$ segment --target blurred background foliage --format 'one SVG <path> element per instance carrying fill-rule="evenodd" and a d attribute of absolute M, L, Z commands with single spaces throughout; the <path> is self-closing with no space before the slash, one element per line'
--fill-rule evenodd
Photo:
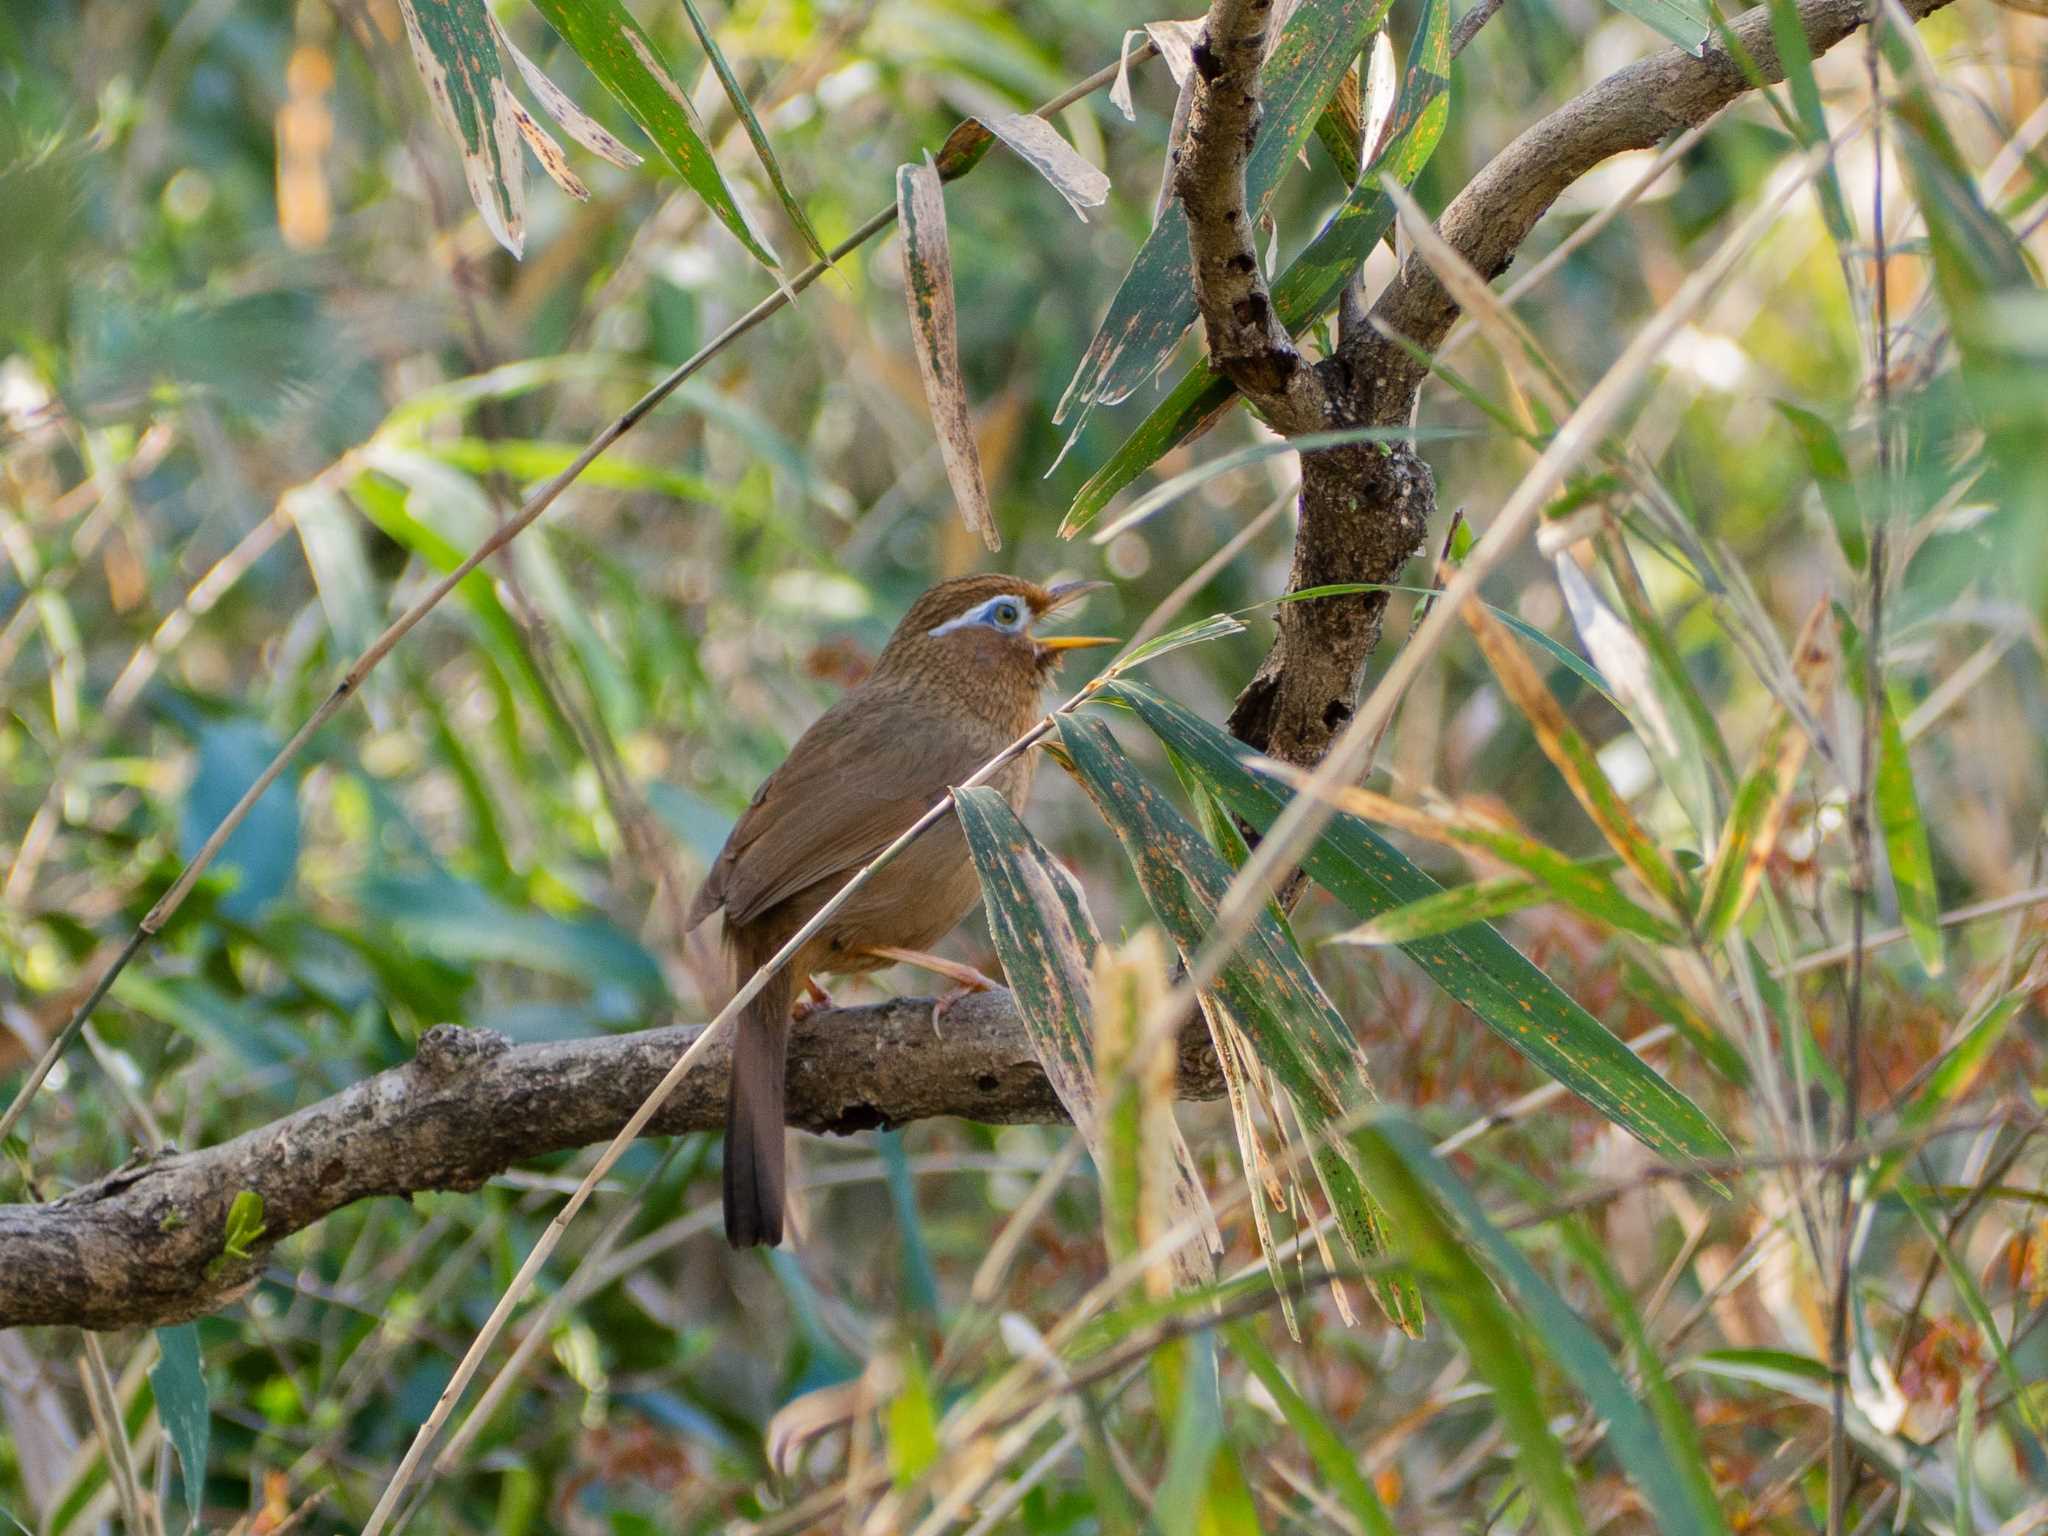
<path fill-rule="evenodd" d="M 632 170 L 569 151 L 588 203 L 529 177 L 524 260 L 492 242 L 411 61 L 396 0 L 15 0 L 0 17 L 0 1082 L 9 1085 L 213 825 L 379 629 L 645 388 L 773 285 L 532 8 L 495 7 L 506 31 L 581 107 L 648 158 Z M 870 243 L 677 393 L 402 646 L 265 800 L 33 1108 L 0 1194 L 47 1198 L 152 1145 L 215 1143 L 407 1058 L 424 1028 L 450 1020 L 533 1041 L 708 1016 L 724 982 L 715 949 L 676 918 L 732 818 L 804 724 L 864 667 L 917 590 L 988 561 L 955 515 L 910 349 L 894 235 Z M 884 1436 L 906 1469 L 984 1359 L 924 1374 L 998 1228 L 1069 1133 L 949 1122 L 803 1149 L 799 1250 L 735 1257 L 715 1237 L 716 1145 L 635 1148 L 617 1178 L 639 1188 L 622 1265 L 563 1316 L 520 1385 L 437 1483 L 415 1530 L 707 1530 L 773 1496 L 761 1434 L 778 1407 L 862 1378 L 894 1382 Z M 1912 403 L 1891 488 L 1900 529 L 1882 649 L 1943 910 L 2024 893 L 2042 880 L 2044 682 L 2039 293 L 2002 295 L 1961 334 L 1930 268 L 1957 221 L 1916 214 L 1895 135 L 1889 173 L 1895 389 Z M 1817 601 L 1863 602 L 1845 484 L 1872 496 L 1867 249 L 1841 260 L 1816 200 L 1801 196 L 1667 353 L 1627 431 L 1730 583 L 1718 593 L 1639 545 L 1654 621 L 1698 697 L 1700 729 L 1746 771 L 1774 718 L 1748 625 L 1789 640 Z M 249 1301 L 196 1327 L 212 1416 L 205 1526 L 266 1530 L 317 1491 L 312 1529 L 354 1528 L 563 1189 L 568 1157 L 456 1194 L 357 1205 L 283 1245 Z M 1134 70 L 1135 123 L 1094 93 L 1056 123 L 1115 189 L 1085 225 L 1021 162 L 998 154 L 946 191 L 964 368 L 1008 570 L 1111 578 L 1088 623 L 1126 631 L 1290 481 L 1284 457 L 1220 476 L 1105 548 L 1054 536 L 1068 502 L 1152 399 L 1099 411 L 1066 459 L 1050 415 L 1149 222 L 1174 91 L 1156 60 Z M 1526 1234 L 1525 1252 L 1619 1352 L 1671 1368 L 1730 1524 L 1815 1528 L 1827 1284 L 1770 1244 L 1794 1202 L 1766 1179 L 1724 1202 L 1682 1185 L 1647 1185 Z M 1902 1198 L 1877 1202 L 1859 1262 L 1886 1350 L 1924 1269 L 1933 1285 L 1888 1377 L 1857 1398 L 1942 1494 L 1900 1499 L 1898 1519 L 2040 1529 L 2048 1263 L 2038 1152 L 1988 1132 L 1937 1141 L 1923 1175 L 1955 1219 L 1932 1245 Z M 827 245 L 893 199 L 894 173 L 973 112 L 1027 109 L 1116 58 L 1129 17 L 1075 0 L 741 0 L 706 17 Z M 1226 1375 L 1219 1423 L 1271 1529 L 1358 1521 L 1284 1396 L 1246 1378 L 1263 1340 L 1404 1530 L 1525 1524 L 1536 1512 L 1455 1334 L 1408 1339 L 1315 1293 L 1300 1303 L 1301 1347 L 1272 1318 L 1183 1368 Z M 1568 377 L 1586 385 L 1783 174 L 1799 146 L 1786 121 L 1753 99 L 1723 117 L 1643 200 L 1577 249 L 1518 312 Z M 1866 1105 L 1911 1100 L 1962 1028 L 2000 1018 L 1942 1110 L 2041 1100 L 2040 916 L 2025 907 L 1951 933 L 1942 975 L 1890 943 L 1871 961 Z M 1294 918 L 1321 985 L 1362 1038 L 1379 1091 L 1441 1135 L 1541 1084 L 1393 949 L 1319 946 L 1356 918 L 1314 892 Z M 1457 642 L 1426 670 L 1380 756 L 1388 793 L 1499 817 L 1580 858 L 1604 847 L 1473 645 Z M 1511 0 L 1459 62 L 1449 127 L 1415 194 L 1432 211 L 1537 115 L 1662 43 L 1645 25 L 1588 0 Z M 1918 29 L 1960 155 L 2028 263 L 2038 263 L 2048 33 L 2024 15 L 1965 0 Z M 1520 948 L 1616 1034 L 1691 1025 L 1666 1069 L 1743 1147 L 1765 1147 L 1784 1107 L 1609 927 L 1543 904 L 1502 920 Z M 39 1532 L 118 1519 L 64 1336 L 0 1335 L 0 1508 Z M 1125 1529 L 1191 1430 L 1121 1377 L 1076 1420 L 1077 1451 L 1004 1517 L 1020 1530 Z M 1850 864 L 1839 763 L 1801 778 L 1768 877 L 1784 906 L 1758 944 L 1787 958 L 1843 939 Z M 1470 1152 L 1460 1169 L 1496 1204 L 1639 1173 L 1646 1153 L 1562 1100 Z M 991 1307 L 1047 1328 L 1104 1270 L 1096 1188 L 1084 1161 L 1028 1236 Z M 1492 415 L 1436 385 L 1422 402 L 1442 502 L 1483 527 L 1528 460 Z M 644 5 L 638 19 L 695 100 L 737 195 L 786 259 L 802 253 L 678 7 Z M 1032 825 L 1082 881 L 1111 943 L 1150 920 L 1115 840 L 1063 774 L 1046 772 Z M 1635 735 L 1577 670 L 1537 658 L 1608 773 L 1667 849 L 1708 853 Z M 1752 966 L 1743 1005 L 1785 1027 L 1825 1120 L 1844 1004 L 1838 967 L 1781 983 Z M 1173 656 L 1147 682 L 1214 721 L 1258 662 L 1268 619 Z M 1286 587 L 1285 517 L 1200 593 L 1189 616 L 1265 602 Z M 1283 260 L 1311 235 L 1344 187 L 1313 144 L 1273 204 Z M 1577 648 L 1554 573 L 1532 550 L 1488 588 L 1505 611 Z M 1630 155 L 1583 180 L 1536 234 L 1518 272 L 1618 196 L 1650 158 Z M 138 1452 L 170 1489 L 139 1337 L 108 1346 Z M 1578 1470 L 1588 1526 L 1646 1527 L 1622 1468 L 1590 1448 Z M 1868 104 L 1859 42 L 1822 63 L 1818 82 L 1838 130 Z M 1181 1116 L 1205 1176 L 1237 1175 L 1229 1115 L 1205 1105 Z M 1837 162 L 1853 218 L 1867 231 L 1874 158 L 1858 131 Z M 1593 1423 L 1547 1363 L 1532 1376 L 1574 1448 Z M 1468 346 L 1455 362 L 1489 403 L 1519 398 L 1493 354 Z M 1406 852 L 1453 885 L 1503 868 L 1404 838 Z M 1252 438 L 1243 413 L 1158 468 L 1182 469 Z M 803 1478 L 879 1451 L 824 1436 Z M 961 959 L 995 961 L 978 919 L 951 941 Z M 1635 1298 L 1656 1342 L 1640 1354 L 1618 1294 Z M 929 985 L 898 971 L 843 995 Z M 2035 1386 L 1994 1403 L 2004 1364 Z M 1236 1222 L 1226 1272 L 1258 1254 Z M 562 1276 L 605 1221 L 564 1247 Z"/>

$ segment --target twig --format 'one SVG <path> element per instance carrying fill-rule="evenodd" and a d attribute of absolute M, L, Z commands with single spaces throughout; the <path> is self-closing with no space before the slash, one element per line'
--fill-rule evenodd
<path fill-rule="evenodd" d="M 1872 785 L 1883 681 L 1881 657 L 1885 575 L 1891 497 L 1889 316 L 1884 191 L 1884 105 L 1881 86 L 1878 16 L 1874 11 L 1866 39 L 1865 63 L 1873 108 L 1873 197 L 1876 453 L 1879 490 L 1869 549 L 1869 619 L 1864 641 L 1857 779 L 1850 824 L 1852 857 L 1850 950 L 1843 1052 L 1844 1143 L 1854 1143 L 1860 1129 L 1860 1082 L 1865 994 L 1867 908 L 1874 880 Z M 1857 1214 L 1854 1166 L 1843 1166 L 1838 1179 L 1839 1210 L 1829 1340 L 1831 1384 L 1827 1530 L 1830 1536 L 1842 1536 L 1852 1493 L 1846 1413 L 1850 1299 Z"/>
<path fill-rule="evenodd" d="M 2022 891 L 1956 908 L 1941 914 L 1936 921 L 1941 928 L 1956 927 L 2048 902 L 2048 886 L 2034 886 Z M 1773 969 L 1772 976 L 1782 979 L 1832 967 L 1852 958 L 1855 952 L 1854 943 L 1845 943 L 1805 956 Z M 1866 952 L 1905 941 L 1910 935 L 1904 927 L 1893 927 L 1865 935 L 1863 947 Z"/>

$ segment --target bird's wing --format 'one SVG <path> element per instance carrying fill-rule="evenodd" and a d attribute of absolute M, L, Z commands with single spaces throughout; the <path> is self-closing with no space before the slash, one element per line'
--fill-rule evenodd
<path fill-rule="evenodd" d="M 758 791 L 729 837 L 688 914 L 692 926 L 722 906 L 730 923 L 747 923 L 780 901 L 838 873 L 849 872 L 873 857 L 991 754 L 977 740 L 921 722 L 918 729 L 902 729 L 900 712 L 855 694 L 842 699 L 808 729 Z"/>

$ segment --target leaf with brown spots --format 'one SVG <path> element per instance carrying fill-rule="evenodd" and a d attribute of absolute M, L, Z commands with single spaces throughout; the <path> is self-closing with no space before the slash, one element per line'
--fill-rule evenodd
<path fill-rule="evenodd" d="M 642 28 L 618 0 L 535 0 L 536 8 L 663 153 L 667 160 L 750 254 L 770 269 L 780 266 L 773 252 L 751 225 L 714 160 L 689 99 Z"/>
<path fill-rule="evenodd" d="M 998 791 L 979 786 L 955 791 L 956 811 L 980 878 L 990 927 L 1009 984 L 1048 1079 L 1107 1180 L 1106 1132 L 1098 1100 L 1090 973 L 1100 945 L 1081 892 L 1027 830 Z M 1164 1200 L 1173 1220 L 1195 1219 L 1205 1241 L 1183 1244 L 1174 1255 L 1175 1280 L 1186 1290 L 1207 1285 L 1215 1279 L 1211 1255 L 1222 1252 L 1220 1236 L 1188 1150 L 1170 1116 L 1153 1131 L 1174 1171 Z"/>
<path fill-rule="evenodd" d="M 1659 1154 L 1680 1161 L 1727 1157 L 1732 1148 L 1715 1124 L 1493 929 L 1476 922 L 1449 933 L 1403 942 L 1402 949 L 1441 987 L 1532 1063 Z M 1290 801 L 1285 788 L 1255 771 L 1257 755 L 1204 719 L 1138 685 L 1119 679 L 1100 690 L 1106 701 L 1128 705 L 1226 807 L 1257 829 L 1268 828 Z M 1358 818 L 1339 813 L 1302 860 L 1307 872 L 1364 922 L 1440 892 L 1442 888 Z"/>
<path fill-rule="evenodd" d="M 1351 1114 L 1376 1098 L 1358 1042 L 1271 915 L 1264 912 L 1205 994 L 1205 1013 L 1225 1016 L 1285 1093 L 1307 1139 L 1310 1158 L 1348 1248 L 1361 1262 L 1377 1258 L 1388 1245 L 1383 1217 L 1338 1129 Z M 1156 917 L 1187 961 L 1204 947 L 1232 872 L 1184 815 L 1134 769 L 1103 725 L 1094 719 L 1062 714 L 1058 720 L 1061 743 L 1079 781 L 1119 840 Z M 1419 1293 L 1407 1276 L 1385 1271 L 1373 1281 L 1374 1294 L 1390 1320 L 1409 1332 L 1419 1331 L 1423 1317 Z M 1227 1033 L 1217 1048 L 1230 1049 Z"/>
<path fill-rule="evenodd" d="M 898 213 L 903 232 L 905 292 L 912 334 L 912 345 L 949 481 L 963 521 L 993 551 L 1002 548 L 981 470 L 979 454 L 958 356 L 957 319 L 942 184 L 928 157 L 924 165 L 908 164 L 899 167 L 897 178 Z"/>

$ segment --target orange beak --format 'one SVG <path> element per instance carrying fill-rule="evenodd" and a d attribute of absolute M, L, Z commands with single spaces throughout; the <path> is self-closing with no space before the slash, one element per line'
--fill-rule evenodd
<path fill-rule="evenodd" d="M 1080 635 L 1057 635 L 1036 638 L 1036 643 L 1044 650 L 1059 652 L 1119 644 L 1117 637 L 1084 636 Z"/>

